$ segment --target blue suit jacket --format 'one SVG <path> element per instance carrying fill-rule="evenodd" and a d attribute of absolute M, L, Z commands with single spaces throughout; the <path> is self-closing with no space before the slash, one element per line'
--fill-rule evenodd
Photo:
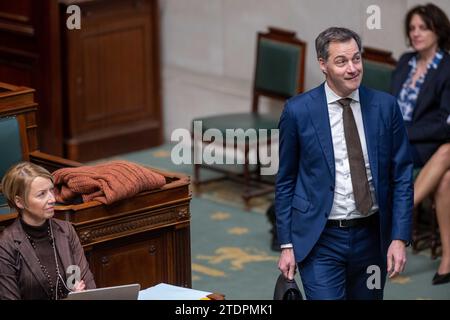
<path fill-rule="evenodd" d="M 413 115 L 412 123 L 407 124 L 407 130 L 410 141 L 415 147 L 423 162 L 427 161 L 442 143 L 450 140 L 450 126 L 445 122 L 450 113 L 450 58 L 449 54 L 445 53 L 437 69 L 430 69 L 427 74 L 420 90 Z M 407 77 L 410 70 L 409 60 L 418 53 L 413 52 L 402 55 L 392 76 L 391 91 L 394 96 L 398 96 Z"/>
<path fill-rule="evenodd" d="M 300 262 L 306 257 L 320 236 L 324 228 L 333 204 L 335 181 L 335 161 L 324 84 L 312 90 L 287 101 L 279 123 L 280 135 L 279 157 L 280 162 L 276 185 L 276 207 L 278 238 L 280 244 L 293 243 L 296 261 Z M 411 241 L 411 222 L 413 202 L 413 168 L 408 139 L 401 114 L 395 98 L 388 94 L 361 86 L 359 90 L 361 107 L 370 165 L 380 213 L 381 250 L 385 258 L 390 241 L 397 239 Z"/>

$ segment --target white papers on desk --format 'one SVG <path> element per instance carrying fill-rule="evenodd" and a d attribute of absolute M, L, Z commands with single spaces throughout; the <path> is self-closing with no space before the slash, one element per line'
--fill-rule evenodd
<path fill-rule="evenodd" d="M 212 293 L 203 291 L 186 288 L 175 286 L 163 283 L 157 285 L 146 289 L 139 292 L 138 300 L 199 300 L 206 297 L 208 295 Z"/>

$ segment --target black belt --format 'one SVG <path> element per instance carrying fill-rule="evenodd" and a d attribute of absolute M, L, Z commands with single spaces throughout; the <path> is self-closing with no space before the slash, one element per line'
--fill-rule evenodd
<path fill-rule="evenodd" d="M 347 219 L 339 220 L 328 220 L 326 224 L 327 227 L 334 227 L 345 228 L 354 227 L 367 226 L 374 223 L 378 218 L 378 213 L 374 213 L 368 217 L 362 218 Z"/>

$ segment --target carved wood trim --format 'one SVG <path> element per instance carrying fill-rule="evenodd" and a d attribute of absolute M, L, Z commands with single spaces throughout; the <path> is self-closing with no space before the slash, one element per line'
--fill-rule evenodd
<path fill-rule="evenodd" d="M 138 216 L 134 215 L 129 216 L 114 221 L 110 221 L 94 227 L 84 227 L 76 228 L 82 245 L 90 245 L 105 241 L 111 238 L 116 238 L 138 233 L 183 222 L 189 221 L 190 217 L 189 207 L 187 204 L 182 206 L 174 207 L 154 212 L 147 212 Z"/>

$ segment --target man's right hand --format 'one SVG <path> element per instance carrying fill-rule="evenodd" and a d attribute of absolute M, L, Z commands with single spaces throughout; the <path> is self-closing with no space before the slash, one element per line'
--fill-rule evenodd
<path fill-rule="evenodd" d="M 296 268 L 294 253 L 292 248 L 283 248 L 281 254 L 278 264 L 278 267 L 284 276 L 286 278 L 290 280 L 294 279 Z"/>

